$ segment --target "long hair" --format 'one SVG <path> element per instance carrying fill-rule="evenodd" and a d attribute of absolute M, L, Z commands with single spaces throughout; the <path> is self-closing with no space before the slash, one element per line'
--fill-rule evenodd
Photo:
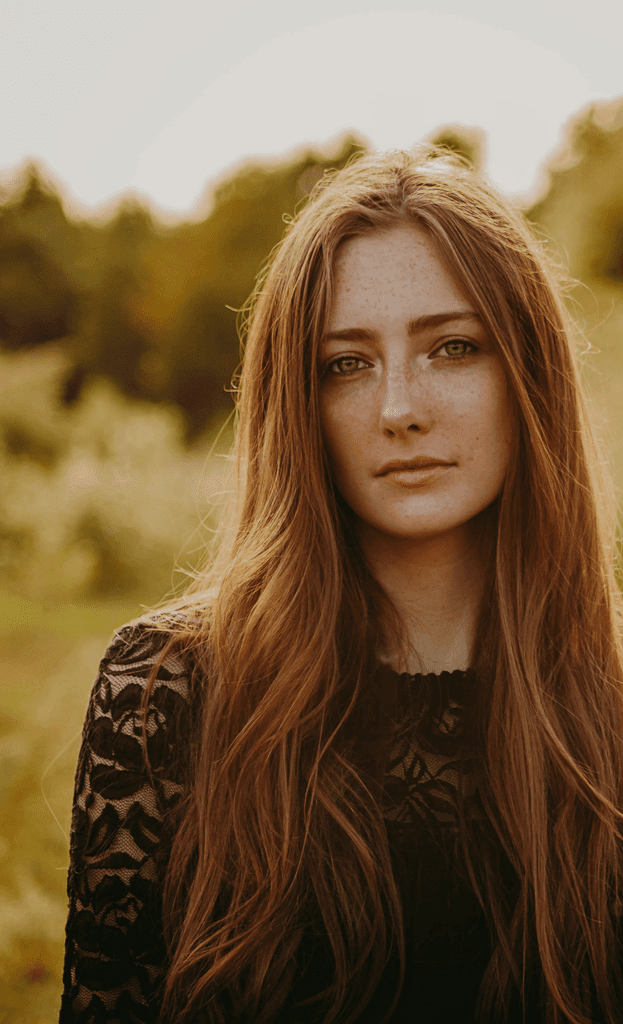
<path fill-rule="evenodd" d="M 468 873 L 489 922 L 493 952 L 479 991 L 479 1020 L 504 1019 L 529 970 L 537 969 L 547 1024 L 591 1024 L 591 998 L 596 998 L 608 1024 L 616 1024 L 623 1006 L 616 937 L 623 873 L 620 841 L 623 799 L 623 661 L 620 635 L 621 601 L 615 578 L 615 500 L 588 417 L 556 269 L 522 217 L 458 157 L 431 148 L 359 159 L 320 182 L 262 271 L 247 311 L 246 345 L 237 400 L 236 499 L 221 530 L 220 547 L 190 594 L 167 648 L 192 652 L 193 685 L 200 707 L 164 890 L 165 936 L 170 955 L 161 1020 L 185 1023 L 200 1009 L 211 1024 L 248 1019 L 263 1024 L 276 1020 L 294 987 L 296 958 L 306 927 L 316 921 L 327 935 L 335 972 L 317 1021 L 350 1024 L 368 1006 L 392 954 L 398 952 L 401 987 L 405 966 L 402 913 L 378 796 L 383 773 L 383 733 L 369 742 L 376 646 L 391 628 L 401 643 L 399 616 L 364 564 L 347 511 L 330 479 L 319 424 L 317 353 L 330 311 L 336 250 L 344 240 L 407 222 L 426 228 L 441 258 L 476 306 L 503 361 L 516 420 L 515 450 L 501 494 L 492 508 L 492 550 L 477 642 L 474 744 L 477 784 L 488 817 L 519 882 L 517 900 L 509 907 L 494 846 L 478 843 L 461 822 Z"/>

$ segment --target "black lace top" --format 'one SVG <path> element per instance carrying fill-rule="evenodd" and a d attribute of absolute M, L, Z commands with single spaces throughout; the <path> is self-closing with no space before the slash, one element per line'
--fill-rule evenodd
<path fill-rule="evenodd" d="M 156 1024 L 159 1007 L 158 987 L 167 965 L 161 927 L 161 883 L 166 866 L 167 824 L 185 785 L 176 755 L 187 736 L 193 700 L 184 664 L 170 656 L 160 668 L 150 702 L 148 750 L 155 771 L 153 787 L 142 764 L 139 706 L 146 681 L 167 637 L 137 624 L 119 629 L 102 660 L 87 711 L 77 769 L 71 834 L 64 984 L 59 1024 Z M 406 979 L 392 1023 L 407 1020 L 473 1022 L 476 995 L 492 950 L 483 912 L 453 852 L 457 830 L 457 803 L 461 773 L 463 805 L 468 818 L 484 817 L 467 763 L 460 756 L 464 694 L 475 682 L 470 671 L 426 676 L 397 675 L 387 670 L 398 697 L 383 784 L 384 818 L 403 902 L 407 959 Z M 390 963 L 376 997 L 361 1021 L 378 1024 L 395 993 L 395 966 Z M 282 1013 L 279 1024 L 319 1019 Z M 307 987 L 319 991 L 327 985 L 309 972 Z M 534 1024 L 541 1018 L 533 1010 L 528 1019 Z"/>

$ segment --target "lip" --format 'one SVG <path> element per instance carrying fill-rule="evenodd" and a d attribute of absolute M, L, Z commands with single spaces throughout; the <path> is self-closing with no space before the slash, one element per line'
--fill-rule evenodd
<path fill-rule="evenodd" d="M 444 460 L 436 459 L 424 456 L 419 456 L 409 460 L 394 460 L 384 465 L 376 475 L 383 476 L 391 472 L 401 472 L 417 470 L 425 470 L 440 466 L 450 466 L 455 464 Z"/>

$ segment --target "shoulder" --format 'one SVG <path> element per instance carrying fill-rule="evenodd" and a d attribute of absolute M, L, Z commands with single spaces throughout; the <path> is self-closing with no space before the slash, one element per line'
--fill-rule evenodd
<path fill-rule="evenodd" d="M 189 676 L 192 670 L 190 657 L 173 650 L 165 651 L 176 634 L 176 623 L 171 616 L 144 616 L 122 626 L 116 630 L 100 662 L 99 678 L 110 683 L 116 693 L 133 686 L 139 700 L 151 676 L 155 671 L 155 686 L 167 686 L 187 700 L 189 692 Z"/>
<path fill-rule="evenodd" d="M 190 626 L 196 626 L 209 602 L 216 596 L 217 590 L 203 594 L 203 602 L 145 614 L 116 629 L 100 663 L 100 675 L 114 676 L 120 684 L 132 682 L 144 689 L 152 674 L 156 672 L 156 686 L 167 685 L 186 699 L 189 695 L 189 679 L 194 667 L 194 660 L 190 649 L 182 650 L 182 645 L 176 647 L 170 643 L 188 632 Z"/>
<path fill-rule="evenodd" d="M 164 773 L 171 782 L 181 782 L 180 772 L 191 730 L 193 660 L 189 653 L 170 648 L 177 631 L 170 618 L 146 616 L 124 625 L 116 630 L 102 658 L 90 695 L 83 731 L 83 742 L 78 774 L 82 775 L 88 765 L 93 775 L 105 781 L 108 797 L 115 791 L 121 793 L 143 782 L 142 771 L 145 752 L 156 775 Z M 143 744 L 143 722 L 145 724 L 147 743 Z M 148 700 L 144 699 L 149 686 Z"/>
<path fill-rule="evenodd" d="M 187 776 L 192 717 L 189 712 L 192 671 L 187 655 L 168 650 L 169 642 L 177 634 L 176 623 L 160 616 L 146 616 L 118 628 L 103 655 L 89 701 L 76 773 L 70 840 L 69 897 L 62 1019 L 153 1020 L 150 1011 L 165 960 L 160 915 L 161 887 Z M 152 679 L 154 683 L 143 715 L 142 700 Z"/>
<path fill-rule="evenodd" d="M 130 686 L 139 699 L 148 683 L 155 674 L 154 692 L 161 687 L 167 687 L 186 700 L 190 697 L 190 682 L 195 665 L 191 645 L 183 642 L 182 638 L 192 635 L 191 626 L 196 628 L 202 617 L 200 608 L 178 610 L 167 610 L 145 614 L 116 629 L 103 655 L 99 669 L 99 677 L 111 683 L 115 693 Z"/>

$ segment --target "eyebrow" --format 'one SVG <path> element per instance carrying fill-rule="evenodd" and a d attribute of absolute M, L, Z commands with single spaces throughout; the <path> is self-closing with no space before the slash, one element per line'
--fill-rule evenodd
<path fill-rule="evenodd" d="M 475 321 L 482 324 L 482 319 L 475 311 L 451 311 L 433 314 L 423 315 L 409 321 L 408 332 L 410 336 L 428 328 L 435 327 L 451 321 Z M 340 330 L 326 332 L 322 340 L 324 344 L 330 341 L 351 340 L 375 340 L 376 333 L 366 328 L 345 328 Z"/>

